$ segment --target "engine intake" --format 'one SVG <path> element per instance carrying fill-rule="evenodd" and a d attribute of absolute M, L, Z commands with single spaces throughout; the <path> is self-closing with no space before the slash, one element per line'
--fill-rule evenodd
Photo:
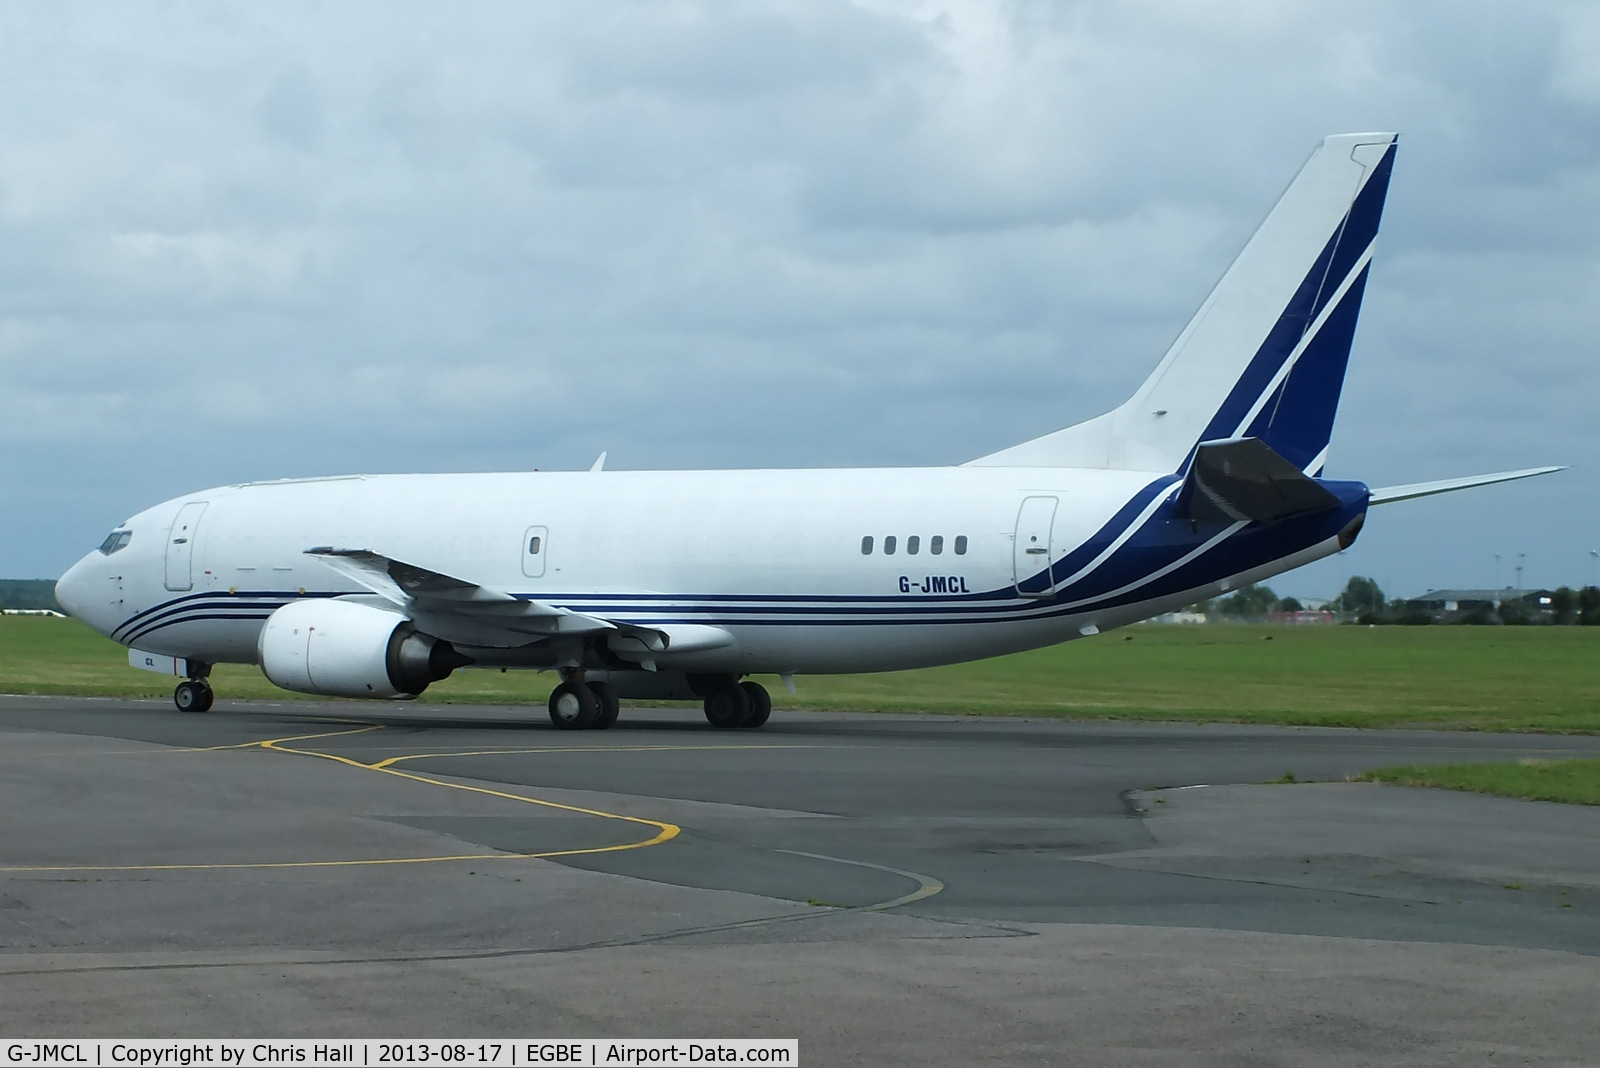
<path fill-rule="evenodd" d="M 268 680 L 285 689 L 324 696 L 387 698 L 419 695 L 433 682 L 472 662 L 446 641 L 420 633 L 402 613 L 344 600 L 309 599 L 291 602 L 273 612 L 262 629 L 258 643 L 259 660 Z"/>

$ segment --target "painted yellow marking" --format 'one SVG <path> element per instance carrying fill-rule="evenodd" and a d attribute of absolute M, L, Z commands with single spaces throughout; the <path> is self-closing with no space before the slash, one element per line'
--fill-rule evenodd
<path fill-rule="evenodd" d="M 0 866 L 0 873 L 54 873 L 137 872 L 350 867 L 495 860 L 544 859 L 641 849 L 667 842 L 681 833 L 681 828 L 671 823 L 580 807 L 492 789 L 448 782 L 422 775 L 369 764 L 338 755 L 288 747 L 285 743 L 353 735 L 384 729 L 382 724 L 368 724 L 350 730 L 284 737 L 234 745 L 188 750 L 194 752 L 241 748 L 259 748 L 282 753 L 323 758 L 360 769 L 378 772 L 432 785 L 601 818 L 627 822 L 655 828 L 658 832 L 647 840 L 606 846 L 528 853 L 500 853 L 413 857 L 302 861 L 123 865 L 60 865 Z"/>
<path fill-rule="evenodd" d="M 397 756 L 364 766 L 377 770 L 386 770 L 394 764 L 410 760 L 499 755 L 528 755 L 577 753 L 706 751 L 739 750 L 835 748 L 824 746 L 792 745 L 721 745 L 675 746 L 582 746 L 522 748 L 504 748 L 448 752 L 423 752 Z"/>
<path fill-rule="evenodd" d="M 480 861 L 557 856 L 562 854 L 499 854 L 489 854 L 404 858 L 385 858 L 319 861 L 202 863 L 118 865 L 0 866 L 0 873 L 59 873 L 180 871 L 339 867 L 436 863 L 451 861 Z"/>
<path fill-rule="evenodd" d="M 620 851 L 657 845 L 670 840 L 680 834 L 682 829 L 673 824 L 645 818 L 601 811 L 482 787 L 450 782 L 393 768 L 363 763 L 354 759 L 333 754 L 289 748 L 278 743 L 299 740 L 298 738 L 262 741 L 260 747 L 280 752 L 319 757 L 362 769 L 447 788 L 606 819 L 618 820 L 656 828 L 658 834 L 644 841 L 577 851 L 583 853 L 592 853 Z"/>
<path fill-rule="evenodd" d="M 264 744 L 260 739 L 243 742 L 201 747 L 182 747 L 168 746 L 158 742 L 149 742 L 147 748 L 136 750 L 104 750 L 63 752 L 39 754 L 52 756 L 153 755 L 225 751 L 229 750 L 259 748 Z M 328 720 L 329 724 L 357 724 L 361 727 L 357 730 L 295 736 L 279 741 L 308 740 L 380 729 L 382 725 L 367 724 L 363 721 L 341 720 Z"/>
<path fill-rule="evenodd" d="M 0 874 L 61 874 L 360 867 L 434 863 L 545 859 L 639 849 L 661 844 L 678 836 L 682 829 L 673 824 L 437 779 L 393 768 L 393 764 L 408 760 L 465 756 L 591 752 L 664 752 L 679 751 L 832 748 L 837 746 L 771 744 L 608 747 L 557 747 L 519 748 L 402 755 L 370 764 L 334 754 L 291 748 L 284 743 L 348 736 L 382 730 L 383 724 L 364 724 L 348 730 L 301 735 L 220 746 L 191 748 L 172 751 L 205 752 L 251 748 L 326 759 L 360 769 L 375 771 L 422 783 L 606 819 L 618 820 L 656 828 L 658 832 L 648 840 L 601 847 L 527 853 L 504 852 L 423 857 L 380 858 L 315 861 L 255 862 L 122 865 L 0 866 Z M 908 878 L 918 884 L 917 890 L 893 899 L 856 907 L 848 911 L 887 911 L 942 893 L 945 884 L 934 877 L 875 863 L 793 850 L 775 850 L 782 853 L 876 870 Z M 742 921 L 707 929 L 721 931 L 803 920 L 816 914 L 808 912 Z M 678 936 L 670 933 L 652 941 Z"/>

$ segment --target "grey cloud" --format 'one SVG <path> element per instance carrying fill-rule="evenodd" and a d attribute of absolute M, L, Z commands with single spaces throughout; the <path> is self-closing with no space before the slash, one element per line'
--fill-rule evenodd
<path fill-rule="evenodd" d="M 1401 158 L 1334 446 L 1334 471 L 1382 483 L 1547 461 L 1600 461 L 1592 431 L 1600 115 L 1585 55 L 1596 24 L 1583 8 L 1359 4 L 1337 12 L 1314 4 L 930 3 L 337 5 L 50 5 L 0 15 L 0 243 L 0 445 L 13 460 L 0 482 L 0 542 L 14 574 L 56 573 L 111 521 L 152 500 L 214 482 L 330 471 L 578 466 L 608 448 L 612 467 L 956 462 L 1105 410 L 1141 381 L 1319 136 L 1347 128 L 1401 128 Z M 1469 581 L 1469 562 L 1527 535 L 1526 509 L 1484 502 L 1477 512 L 1384 510 L 1343 566 L 1393 570 L 1399 587 Z M 1566 534 L 1545 530 L 1553 580 L 1576 580 L 1595 476 L 1576 472 L 1494 498 L 1572 519 Z"/>

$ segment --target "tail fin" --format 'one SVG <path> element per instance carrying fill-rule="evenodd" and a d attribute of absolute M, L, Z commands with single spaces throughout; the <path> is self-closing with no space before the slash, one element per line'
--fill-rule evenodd
<path fill-rule="evenodd" d="M 1256 437 L 1308 475 L 1319 475 L 1325 459 L 1394 157 L 1396 134 L 1341 134 L 1324 139 L 1151 375 L 1128 402 L 1103 416 L 969 462 L 979 466 L 1067 466 L 1171 472 L 1185 469 L 1201 441 Z"/>

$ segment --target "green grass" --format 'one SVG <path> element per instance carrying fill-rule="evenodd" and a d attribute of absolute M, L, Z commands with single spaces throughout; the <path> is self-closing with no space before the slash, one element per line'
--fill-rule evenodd
<path fill-rule="evenodd" d="M 1365 780 L 1409 786 L 1432 787 L 1475 792 L 1520 799 L 1600 805 L 1600 758 L 1557 761 L 1526 760 L 1515 763 L 1489 763 L 1427 766 L 1417 765 L 1375 769 L 1360 777 Z"/>
<path fill-rule="evenodd" d="M 1338 627 L 1164 626 L 1142 625 L 1047 649 L 964 665 L 875 675 L 800 677 L 794 698 L 772 679 L 766 680 L 778 706 L 828 709 L 1042 715 L 1058 717 L 1373 727 L 1422 726 L 1488 730 L 1600 731 L 1600 627 Z M 126 650 L 71 620 L 0 616 L 0 692 L 169 697 L 173 680 L 127 667 Z M 465 670 L 428 690 L 428 700 L 458 703 L 542 703 L 557 679 L 552 673 Z M 294 697 L 271 686 L 254 667 L 221 665 L 212 679 L 221 697 Z"/>

